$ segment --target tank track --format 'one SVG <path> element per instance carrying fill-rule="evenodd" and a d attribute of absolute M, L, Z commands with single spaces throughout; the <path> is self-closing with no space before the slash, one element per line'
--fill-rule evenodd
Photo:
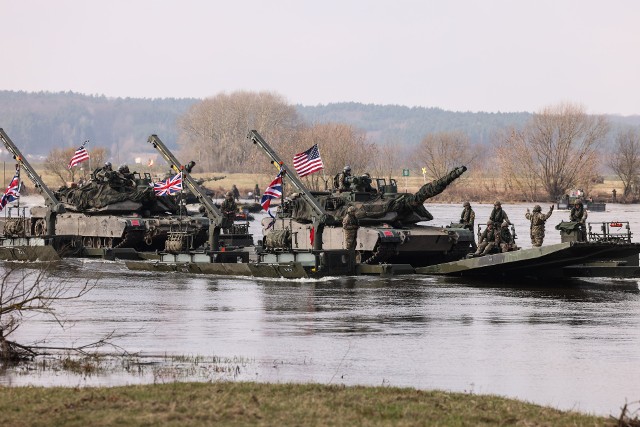
<path fill-rule="evenodd" d="M 387 244 L 379 244 L 376 249 L 373 253 L 372 256 L 364 260 L 363 263 L 368 265 L 383 263 L 393 256 L 397 253 L 397 244 L 385 243 Z"/>

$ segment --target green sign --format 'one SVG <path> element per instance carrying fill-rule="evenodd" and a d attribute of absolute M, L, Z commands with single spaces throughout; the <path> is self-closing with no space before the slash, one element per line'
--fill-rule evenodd
<path fill-rule="evenodd" d="M 406 177 L 409 176 L 409 169 L 403 169 L 402 176 Z"/>

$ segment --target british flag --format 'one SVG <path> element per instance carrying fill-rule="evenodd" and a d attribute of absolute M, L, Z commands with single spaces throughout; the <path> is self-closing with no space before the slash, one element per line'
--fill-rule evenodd
<path fill-rule="evenodd" d="M 18 199 L 20 195 L 19 192 L 20 188 L 20 184 L 19 169 L 17 169 L 15 174 L 7 188 L 4 194 L 0 200 L 0 210 L 4 209 L 7 204 L 14 201 Z"/>
<path fill-rule="evenodd" d="M 268 211 L 272 199 L 277 198 L 282 196 L 282 177 L 279 173 L 274 180 L 270 183 L 268 187 L 263 193 L 260 204 L 262 205 L 263 209 Z"/>
<path fill-rule="evenodd" d="M 182 171 L 176 175 L 163 181 L 158 182 L 154 184 L 154 190 L 156 195 L 159 196 L 172 195 L 178 192 L 182 191 Z"/>

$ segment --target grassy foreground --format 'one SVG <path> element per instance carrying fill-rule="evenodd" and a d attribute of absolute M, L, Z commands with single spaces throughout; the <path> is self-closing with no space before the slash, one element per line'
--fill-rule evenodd
<path fill-rule="evenodd" d="M 78 388 L 0 387 L 0 426 L 42 425 L 91 426 L 116 425 L 120 426 L 139 425 L 320 425 L 347 426 L 357 425 L 440 426 L 592 426 L 618 425 L 616 420 L 563 411 L 494 396 L 424 391 L 406 388 L 329 386 L 309 384 L 270 384 L 223 382 L 219 383 L 177 383 L 106 388 Z"/>

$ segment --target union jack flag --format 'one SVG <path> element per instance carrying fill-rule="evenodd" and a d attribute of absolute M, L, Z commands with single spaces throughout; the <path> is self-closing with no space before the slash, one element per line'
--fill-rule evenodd
<path fill-rule="evenodd" d="M 182 171 L 176 175 L 163 181 L 158 182 L 154 184 L 154 190 L 156 195 L 159 196 L 172 195 L 178 192 L 182 191 Z"/>
<path fill-rule="evenodd" d="M 324 168 L 317 144 L 315 144 L 309 149 L 301 153 L 296 154 L 293 159 L 294 167 L 295 170 L 300 177 L 303 177 L 320 170 Z"/>
<path fill-rule="evenodd" d="M 261 204 L 264 210 L 268 211 L 270 206 L 271 200 L 282 196 L 282 177 L 279 173 L 274 180 L 270 183 L 268 187 L 263 193 L 260 204 Z"/>
<path fill-rule="evenodd" d="M 90 159 L 88 151 L 84 148 L 88 141 L 85 141 L 75 152 L 69 163 L 68 168 L 69 169 L 84 161 Z"/>
<path fill-rule="evenodd" d="M 4 194 L 0 200 L 0 211 L 9 203 L 14 201 L 18 199 L 20 195 L 19 193 L 20 187 L 19 168 L 15 174 L 8 186 Z"/>

